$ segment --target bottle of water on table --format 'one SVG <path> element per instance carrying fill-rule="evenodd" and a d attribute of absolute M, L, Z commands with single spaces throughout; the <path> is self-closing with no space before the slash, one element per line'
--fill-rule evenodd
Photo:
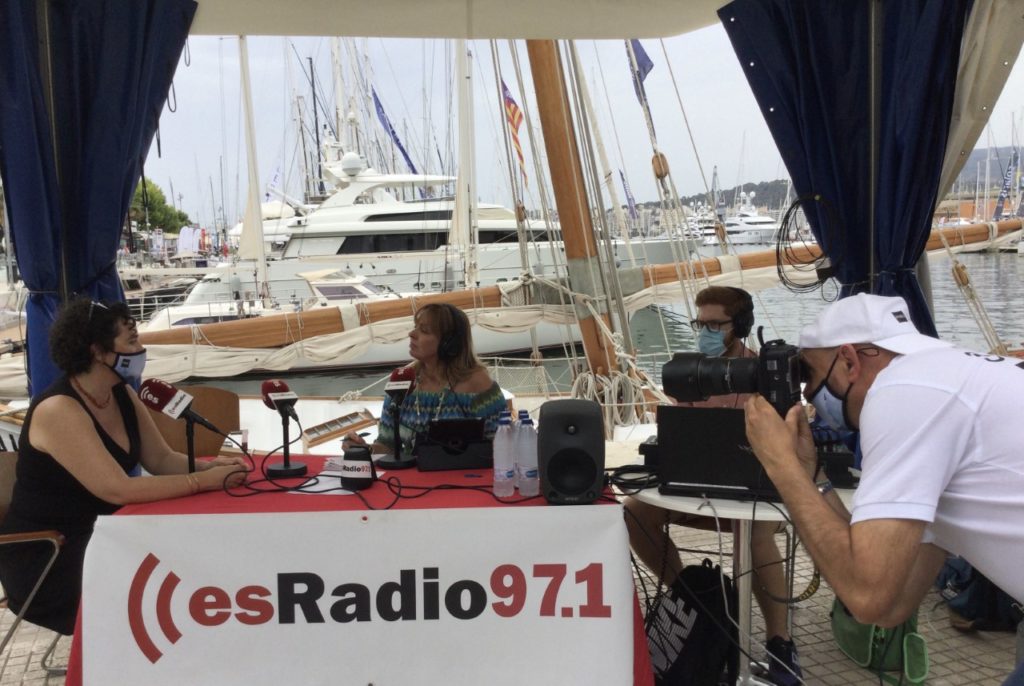
<path fill-rule="evenodd" d="M 537 446 L 537 433 L 531 418 L 527 415 L 522 421 L 517 433 L 516 458 L 517 486 L 521 496 L 532 497 L 539 494 L 539 480 Z"/>
<path fill-rule="evenodd" d="M 515 484 L 515 444 L 510 412 L 503 411 L 499 419 L 498 427 L 493 440 L 493 494 L 498 497 L 507 497 L 513 495 Z"/>
<path fill-rule="evenodd" d="M 518 491 L 520 488 L 521 472 L 519 467 L 520 463 L 519 457 L 521 428 L 524 420 L 529 418 L 528 411 L 522 409 L 518 411 L 518 416 L 513 421 L 513 431 L 515 450 L 515 486 Z"/>

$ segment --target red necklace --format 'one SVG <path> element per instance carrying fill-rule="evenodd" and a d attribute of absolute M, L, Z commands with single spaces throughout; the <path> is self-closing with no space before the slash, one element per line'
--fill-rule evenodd
<path fill-rule="evenodd" d="M 109 392 L 105 400 L 101 403 L 87 391 L 86 391 L 76 379 L 72 378 L 71 381 L 77 391 L 80 393 L 98 409 L 104 409 L 109 406 L 112 398 L 112 392 Z"/>

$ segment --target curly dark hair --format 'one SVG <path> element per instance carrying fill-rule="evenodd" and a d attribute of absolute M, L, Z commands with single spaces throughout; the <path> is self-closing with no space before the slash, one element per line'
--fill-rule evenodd
<path fill-rule="evenodd" d="M 72 375 L 87 372 L 92 363 L 91 345 L 96 344 L 104 351 L 112 351 L 119 323 L 131 324 L 134 320 L 125 303 L 93 301 L 87 298 L 78 298 L 67 302 L 58 315 L 50 330 L 50 353 L 55 364 L 67 375 Z"/>

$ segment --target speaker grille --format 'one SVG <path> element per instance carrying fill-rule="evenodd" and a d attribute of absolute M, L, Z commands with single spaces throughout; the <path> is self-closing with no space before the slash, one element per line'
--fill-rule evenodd
<path fill-rule="evenodd" d="M 549 482 L 565 495 L 574 496 L 581 495 L 592 488 L 597 478 L 597 467 L 593 458 L 583 451 L 576 448 L 567 448 L 557 452 L 552 458 L 549 465 Z"/>

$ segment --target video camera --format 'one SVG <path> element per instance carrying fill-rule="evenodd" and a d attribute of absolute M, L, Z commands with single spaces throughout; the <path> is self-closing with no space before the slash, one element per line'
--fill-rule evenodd
<path fill-rule="evenodd" d="M 801 377 L 798 348 L 780 339 L 763 343 L 758 358 L 709 357 L 702 353 L 692 352 L 675 353 L 672 359 L 663 366 L 662 380 L 665 393 L 679 401 L 686 402 L 705 400 L 711 396 L 738 393 L 760 393 L 784 418 L 790 407 L 799 402 Z"/>

